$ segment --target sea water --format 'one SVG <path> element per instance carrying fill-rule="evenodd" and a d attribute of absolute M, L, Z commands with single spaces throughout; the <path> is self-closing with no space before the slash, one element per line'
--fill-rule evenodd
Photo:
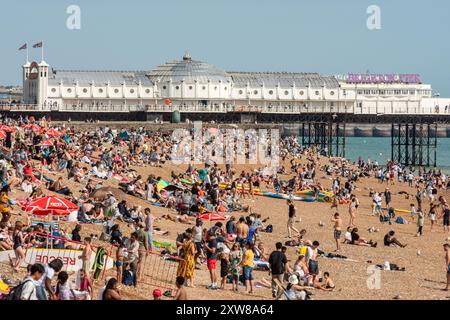
<path fill-rule="evenodd" d="M 346 137 L 346 158 L 352 161 L 358 161 L 359 156 L 360 157 L 367 161 L 369 157 L 372 162 L 376 161 L 380 164 L 385 164 L 387 160 L 391 159 L 391 138 L 377 137 Z M 450 173 L 450 138 L 437 138 L 437 167 L 441 168 L 445 173 Z"/>

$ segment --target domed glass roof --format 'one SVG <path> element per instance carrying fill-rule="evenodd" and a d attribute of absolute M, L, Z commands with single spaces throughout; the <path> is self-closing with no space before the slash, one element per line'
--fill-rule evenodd
<path fill-rule="evenodd" d="M 200 83 L 207 83 L 209 79 L 212 82 L 217 82 L 221 81 L 223 82 L 232 81 L 231 76 L 227 74 L 224 70 L 220 69 L 213 65 L 192 59 L 190 55 L 186 53 L 181 61 L 175 61 L 166 63 L 154 69 L 147 74 L 151 81 L 155 83 L 159 81 L 162 82 L 166 82 L 170 80 L 173 82 L 180 82 L 182 81 L 190 83 L 196 81 Z"/>

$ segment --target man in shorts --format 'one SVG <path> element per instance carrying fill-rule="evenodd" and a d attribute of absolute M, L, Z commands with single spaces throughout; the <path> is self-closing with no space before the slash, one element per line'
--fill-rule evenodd
<path fill-rule="evenodd" d="M 254 246 L 251 242 L 246 244 L 247 249 L 244 254 L 243 257 L 242 262 L 244 279 L 247 292 L 245 293 L 252 294 L 253 292 L 253 276 L 252 272 L 254 267 L 254 252 L 253 250 Z"/>
<path fill-rule="evenodd" d="M 340 251 L 340 241 L 342 230 L 342 220 L 340 217 L 339 213 L 336 212 L 332 218 L 331 220 L 334 224 L 334 237 L 336 244 L 336 251 Z"/>
<path fill-rule="evenodd" d="M 207 265 L 210 275 L 211 283 L 212 284 L 206 288 L 214 290 L 218 289 L 217 280 L 216 270 L 217 254 L 217 240 L 214 234 L 209 233 L 211 234 L 208 234 L 208 240 L 206 244 L 204 245 L 206 253 L 207 261 Z"/>
<path fill-rule="evenodd" d="M 319 267 L 317 257 L 318 259 L 318 251 L 319 243 L 318 241 L 314 241 L 311 246 L 309 241 L 308 245 L 307 254 L 308 267 L 309 273 L 312 277 L 310 280 L 309 285 L 313 287 L 316 282 L 319 274 Z"/>

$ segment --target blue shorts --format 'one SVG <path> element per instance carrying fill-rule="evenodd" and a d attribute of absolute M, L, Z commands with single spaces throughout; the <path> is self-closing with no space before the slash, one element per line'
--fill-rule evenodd
<path fill-rule="evenodd" d="M 244 266 L 243 268 L 243 272 L 244 280 L 253 280 L 253 276 L 252 274 L 253 268 L 248 266 Z"/>
<path fill-rule="evenodd" d="M 309 273 L 312 275 L 317 275 L 319 274 L 319 270 L 318 261 L 313 260 L 309 260 Z"/>

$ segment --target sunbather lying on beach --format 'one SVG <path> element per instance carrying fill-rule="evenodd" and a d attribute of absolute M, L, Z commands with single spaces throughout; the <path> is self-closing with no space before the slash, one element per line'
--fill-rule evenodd
<path fill-rule="evenodd" d="M 194 224 L 196 219 L 194 218 L 196 217 L 191 217 L 187 215 L 183 214 L 184 215 L 176 215 L 168 213 L 168 214 L 162 216 L 161 218 L 163 218 L 174 222 L 178 222 L 186 224 Z"/>

